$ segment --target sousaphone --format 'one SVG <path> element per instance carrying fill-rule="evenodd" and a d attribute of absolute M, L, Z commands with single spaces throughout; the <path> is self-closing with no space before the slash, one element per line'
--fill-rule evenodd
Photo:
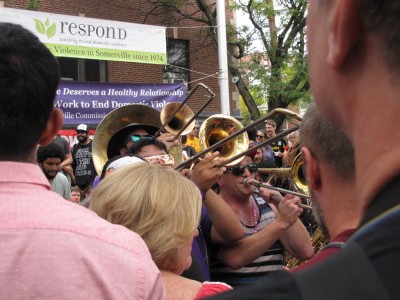
<path fill-rule="evenodd" d="M 129 125 L 134 124 L 141 125 L 140 128 L 144 128 L 153 131 L 148 133 L 153 135 L 155 131 L 162 126 L 160 118 L 160 111 L 145 105 L 133 104 L 117 108 L 105 116 L 98 126 L 94 135 L 92 153 L 94 165 L 98 175 L 101 174 L 103 167 L 109 158 L 110 148 L 118 149 L 122 146 L 121 141 L 116 141 L 114 137 L 111 145 L 109 145 L 111 138 L 118 132 L 125 128 Z M 128 129 L 125 135 L 130 133 Z M 122 144 L 124 139 L 123 137 Z"/>

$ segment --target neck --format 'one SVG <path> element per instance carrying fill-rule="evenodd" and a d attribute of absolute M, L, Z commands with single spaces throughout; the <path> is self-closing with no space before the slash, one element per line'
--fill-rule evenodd
<path fill-rule="evenodd" d="M 338 176 L 336 171 L 332 170 L 332 166 L 320 163 L 321 184 L 319 189 L 314 191 L 317 200 L 323 215 L 324 221 L 331 239 L 335 238 L 338 234 L 347 229 L 357 228 L 361 219 L 361 211 L 358 207 L 358 199 L 356 196 L 355 180 L 345 179 Z"/>
<path fill-rule="evenodd" d="M 84 145 L 85 145 L 89 144 L 91 140 L 89 139 L 87 139 L 87 140 L 79 144 Z"/>
<path fill-rule="evenodd" d="M 365 59 L 358 61 L 357 73 L 350 74 L 351 77 L 343 77 L 340 86 L 333 86 L 337 90 L 341 90 L 340 94 L 332 96 L 343 99 L 337 104 L 340 112 L 337 119 L 352 142 L 355 151 L 357 196 L 363 213 L 378 194 L 393 177 L 400 173 L 400 131 L 396 130 L 400 108 L 400 77 L 396 71 L 390 70 L 387 66 L 387 62 L 383 62 L 382 53 L 379 44 L 371 42 L 367 39 L 366 44 L 363 48 Z"/>
<path fill-rule="evenodd" d="M 329 235 L 331 239 L 335 238 L 338 235 L 345 230 L 350 229 L 357 228 L 361 219 L 361 213 L 357 213 L 354 206 L 351 205 L 351 203 L 356 204 L 356 194 L 349 194 L 345 195 L 342 195 L 342 198 L 334 197 L 329 199 L 329 202 L 336 203 L 335 207 L 327 208 L 330 209 L 329 213 L 325 214 L 325 220 Z M 348 203 L 344 202 L 348 201 Z"/>
<path fill-rule="evenodd" d="M 228 191 L 221 190 L 220 196 L 231 208 L 235 213 L 239 219 L 247 225 L 253 225 L 252 223 L 254 222 L 253 213 L 252 199 L 251 195 L 243 197 L 238 197 L 227 192 Z"/>
<path fill-rule="evenodd" d="M 394 128 L 398 122 L 398 113 L 400 110 L 400 101 L 399 97 L 390 98 L 390 95 L 376 95 L 373 102 L 364 104 L 369 108 L 364 108 L 365 114 L 359 113 L 353 120 L 353 126 L 351 134 L 353 144 L 355 149 L 357 189 L 360 197 L 364 200 L 362 208 L 365 212 L 370 203 L 392 178 L 400 173 L 400 132 Z M 373 115 L 373 123 L 364 116 L 370 116 Z M 382 106 L 387 107 L 382 110 Z"/>

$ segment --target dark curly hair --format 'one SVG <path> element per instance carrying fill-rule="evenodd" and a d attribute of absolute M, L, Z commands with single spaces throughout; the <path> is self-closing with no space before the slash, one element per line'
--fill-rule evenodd
<path fill-rule="evenodd" d="M 38 163 L 42 163 L 48 158 L 60 158 L 62 162 L 65 158 L 65 153 L 62 147 L 54 142 L 44 146 L 40 146 L 37 151 L 37 161 Z"/>

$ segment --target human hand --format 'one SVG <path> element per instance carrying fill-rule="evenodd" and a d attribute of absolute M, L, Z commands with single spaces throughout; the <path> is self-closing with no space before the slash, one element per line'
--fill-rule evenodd
<path fill-rule="evenodd" d="M 194 168 L 192 172 L 191 179 L 197 185 L 201 191 L 206 192 L 210 189 L 217 179 L 226 171 L 226 167 L 218 167 L 223 164 L 224 160 L 223 158 L 218 158 L 219 152 L 217 151 L 208 155 L 198 162 Z"/>
<path fill-rule="evenodd" d="M 158 140 L 162 142 L 166 145 L 167 151 L 168 153 L 172 147 L 180 144 L 180 139 L 178 138 L 174 140 L 175 135 L 171 133 L 163 133 L 157 137 L 157 141 Z"/>
<path fill-rule="evenodd" d="M 278 212 L 277 221 L 281 223 L 285 228 L 287 228 L 294 224 L 298 218 L 302 213 L 303 210 L 298 205 L 301 201 L 299 197 L 287 194 L 287 195 L 283 197 L 282 201 L 280 201 L 277 207 L 278 208 Z"/>
<path fill-rule="evenodd" d="M 260 187 L 259 190 L 259 195 L 266 201 L 273 204 L 277 207 L 278 207 L 280 201 L 281 202 L 283 198 L 283 197 L 278 191 L 274 191 L 274 190 L 263 187 Z M 272 185 L 268 182 L 265 183 L 263 183 L 263 185 L 270 186 Z"/>
<path fill-rule="evenodd" d="M 193 170 L 188 169 L 184 169 L 179 172 L 184 176 L 189 179 L 191 179 L 192 171 Z"/>

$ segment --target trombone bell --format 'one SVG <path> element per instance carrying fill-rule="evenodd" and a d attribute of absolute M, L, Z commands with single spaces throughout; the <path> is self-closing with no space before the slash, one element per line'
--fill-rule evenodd
<path fill-rule="evenodd" d="M 308 194 L 309 190 L 308 189 L 307 180 L 305 175 L 303 171 L 303 166 L 304 162 L 301 153 L 296 156 L 294 160 L 291 168 L 258 168 L 258 172 L 262 174 L 273 174 L 279 176 L 290 177 L 296 189 L 304 193 Z"/>
<path fill-rule="evenodd" d="M 187 123 L 194 115 L 193 111 L 186 105 L 183 105 L 177 112 L 169 122 L 165 125 L 165 129 L 169 132 L 175 135 L 182 129 L 186 126 Z M 172 113 L 176 110 L 180 103 L 176 102 L 172 102 L 165 105 L 161 111 L 160 115 L 161 123 L 165 124 L 167 120 L 171 117 Z M 195 125 L 195 121 L 192 121 L 190 125 L 186 127 L 186 129 L 180 135 L 186 135 L 192 131 Z"/>
<path fill-rule="evenodd" d="M 232 117 L 220 114 L 218 114 L 210 117 L 203 122 L 200 128 L 199 133 L 200 146 L 204 150 L 242 129 L 243 125 L 239 121 Z M 239 135 L 235 138 L 223 144 L 215 150 L 220 152 L 220 157 L 228 159 L 237 155 L 247 150 L 249 142 L 247 132 Z M 232 165 L 236 164 L 242 160 L 242 157 L 229 163 L 228 165 Z"/>

